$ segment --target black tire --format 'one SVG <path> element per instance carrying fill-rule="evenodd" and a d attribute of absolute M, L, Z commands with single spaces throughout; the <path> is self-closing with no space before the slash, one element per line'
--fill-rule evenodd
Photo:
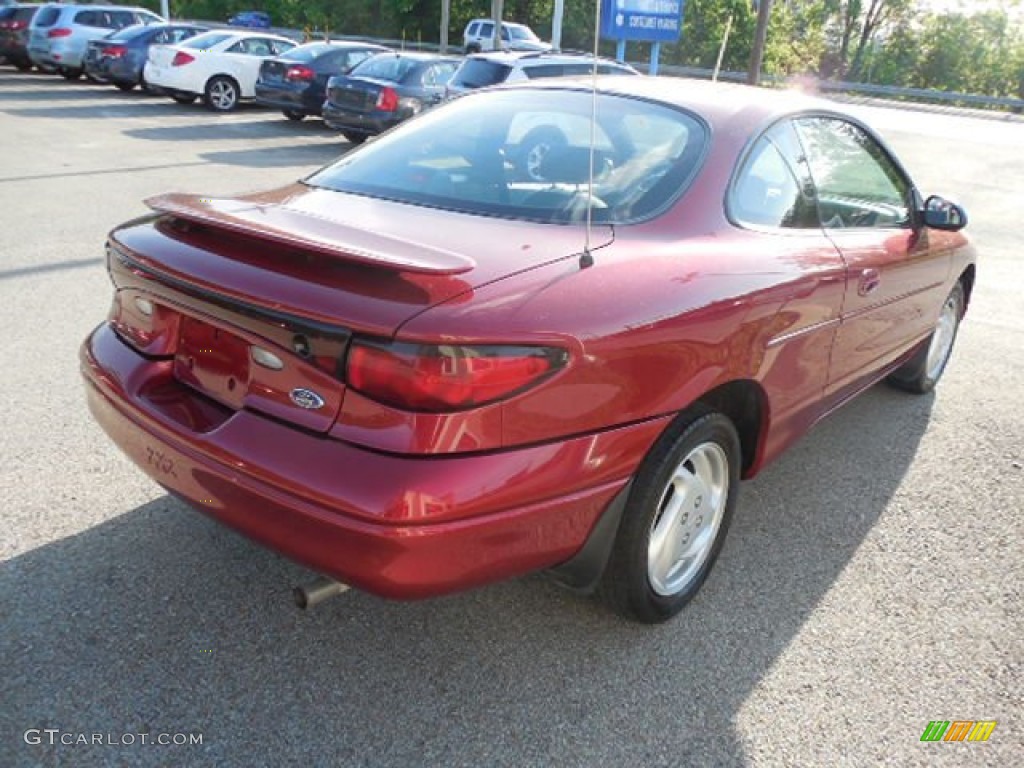
<path fill-rule="evenodd" d="M 944 372 L 953 348 L 965 307 L 965 296 L 962 283 L 957 282 L 943 304 L 935 329 L 909 360 L 887 377 L 887 383 L 897 388 L 916 394 L 925 394 L 933 390 Z"/>
<path fill-rule="evenodd" d="M 170 97 L 176 102 L 183 105 L 188 105 L 194 103 L 198 97 L 196 95 L 188 94 L 174 94 Z"/>
<path fill-rule="evenodd" d="M 532 130 L 519 142 L 517 167 L 520 177 L 524 180 L 535 182 L 541 182 L 546 180 L 541 172 L 541 164 L 549 152 L 567 147 L 568 142 L 565 136 L 560 130 L 549 127 L 540 127 Z"/>
<path fill-rule="evenodd" d="M 722 547 L 732 518 L 738 494 L 741 454 L 740 440 L 732 422 L 723 414 L 696 406 L 680 416 L 653 446 L 634 479 L 613 549 L 599 588 L 603 598 L 619 615 L 645 623 L 658 623 L 672 618 L 695 596 L 707 578 Z M 654 558 L 659 539 L 661 552 L 669 557 Z"/>
<path fill-rule="evenodd" d="M 24 72 L 32 69 L 32 65 L 31 61 L 18 60 L 15 64 L 16 68 L 20 71 Z"/>
<path fill-rule="evenodd" d="M 62 77 L 69 81 L 74 81 L 80 79 L 83 74 L 83 70 L 79 68 L 65 68 L 63 67 L 58 70 Z"/>
<path fill-rule="evenodd" d="M 283 110 L 283 115 L 291 121 L 298 122 L 302 121 L 307 115 L 303 112 L 292 110 Z"/>
<path fill-rule="evenodd" d="M 368 136 L 364 134 L 348 131 L 342 131 L 342 134 L 348 142 L 354 145 L 358 145 L 363 143 L 367 140 Z"/>
<path fill-rule="evenodd" d="M 115 82 L 114 85 L 120 90 L 124 92 L 128 92 L 132 91 L 135 87 L 135 83 L 125 82 Z"/>
<path fill-rule="evenodd" d="M 481 46 L 475 43 L 471 43 L 465 47 L 465 51 L 466 55 L 469 55 L 481 52 Z"/>
<path fill-rule="evenodd" d="M 211 111 L 227 113 L 234 110 L 237 106 L 241 96 L 238 84 L 234 79 L 227 76 L 219 75 L 211 78 L 207 82 L 204 92 L 204 103 Z"/>

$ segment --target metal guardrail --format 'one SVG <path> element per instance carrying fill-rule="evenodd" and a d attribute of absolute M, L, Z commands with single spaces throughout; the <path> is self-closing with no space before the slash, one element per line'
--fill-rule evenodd
<path fill-rule="evenodd" d="M 982 95 L 895 86 L 813 79 L 814 86 L 819 90 L 824 91 L 851 93 L 885 98 L 979 106 L 990 108 L 998 107 L 1011 109 L 1015 111 L 1024 111 L 1024 99 L 986 96 Z M 662 65 L 659 69 L 659 73 L 675 76 L 711 78 L 714 72 L 710 69 L 669 65 Z M 718 73 L 718 79 L 733 82 L 746 82 L 747 76 L 745 72 L 723 71 Z M 762 83 L 773 85 L 782 85 L 792 82 L 800 82 L 799 78 L 793 78 L 765 75 L 761 79 Z M 644 64 L 633 64 L 642 69 Z"/>

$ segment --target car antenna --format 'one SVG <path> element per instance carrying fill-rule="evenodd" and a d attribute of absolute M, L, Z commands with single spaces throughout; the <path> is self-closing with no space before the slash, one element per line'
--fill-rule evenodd
<path fill-rule="evenodd" d="M 590 129 L 586 210 L 585 241 L 583 251 L 580 257 L 579 263 L 581 270 L 593 265 L 594 261 L 591 251 L 594 172 L 596 133 L 597 101 L 597 59 L 599 51 L 600 27 L 600 15 L 601 3 L 595 0 L 594 4 L 595 8 L 594 40 L 591 73 L 591 106 Z"/>

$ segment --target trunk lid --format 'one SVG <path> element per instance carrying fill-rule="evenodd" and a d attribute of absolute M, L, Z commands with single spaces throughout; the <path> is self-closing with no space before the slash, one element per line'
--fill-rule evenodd
<path fill-rule="evenodd" d="M 337 76 L 330 81 L 328 97 L 333 105 L 348 110 L 358 112 L 372 112 L 375 108 L 379 94 L 384 87 L 396 88 L 398 84 L 388 81 L 366 78 Z"/>
<path fill-rule="evenodd" d="M 111 233 L 110 266 L 118 292 L 111 321 L 136 347 L 155 357 L 174 357 L 174 379 L 229 409 L 252 408 L 315 431 L 328 431 L 339 409 L 344 391 L 342 364 L 352 334 L 391 338 L 405 321 L 440 303 L 467 301 L 476 287 L 580 254 L 583 242 L 583 227 L 539 224 L 439 211 L 294 184 L 271 193 L 230 200 L 169 195 L 149 201 L 159 214 L 128 223 Z M 594 248 L 611 241 L 611 227 L 595 227 Z M 148 316 L 139 315 L 137 298 L 151 311 Z"/>
<path fill-rule="evenodd" d="M 278 84 L 284 81 L 284 77 L 289 65 L 284 60 L 273 58 L 262 62 L 260 70 L 259 79 L 261 82 Z"/>
<path fill-rule="evenodd" d="M 174 57 L 178 50 L 175 46 L 163 45 L 153 45 L 149 47 L 148 58 L 150 62 L 159 67 L 169 67 Z"/>

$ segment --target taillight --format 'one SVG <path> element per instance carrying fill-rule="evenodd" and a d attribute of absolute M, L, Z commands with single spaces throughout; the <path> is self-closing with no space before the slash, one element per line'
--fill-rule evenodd
<path fill-rule="evenodd" d="M 289 81 L 311 81 L 315 78 L 315 73 L 311 68 L 301 65 L 295 65 L 288 68 L 285 75 L 285 79 Z"/>
<path fill-rule="evenodd" d="M 170 65 L 176 67 L 186 65 L 194 61 L 195 57 L 183 51 L 178 51 L 175 55 Z"/>
<path fill-rule="evenodd" d="M 376 101 L 376 109 L 386 112 L 393 112 L 397 110 L 399 101 L 397 92 L 393 88 L 385 86 L 380 92 Z"/>
<path fill-rule="evenodd" d="M 546 347 L 490 345 L 484 346 L 426 345 L 361 341 L 355 341 L 348 354 L 346 375 L 349 386 L 372 399 L 407 410 L 439 412 L 471 408 L 508 397 L 539 383 L 565 365 L 568 355 L 564 350 Z"/>
<path fill-rule="evenodd" d="M 14 29 L 14 22 L 6 21 L 0 21 L 0 29 Z"/>
<path fill-rule="evenodd" d="M 69 28 L 52 28 L 47 33 L 47 38 L 61 38 L 69 36 L 72 34 L 72 30 Z"/>
<path fill-rule="evenodd" d="M 106 46 L 102 51 L 102 55 L 112 58 L 119 58 L 125 55 L 127 51 L 125 46 L 118 45 Z"/>
<path fill-rule="evenodd" d="M 153 357 L 168 357 L 174 354 L 178 342 L 180 314 L 169 308 L 155 303 L 139 294 L 120 291 L 115 294 L 109 318 L 112 325 L 122 338 L 139 351 Z"/>
<path fill-rule="evenodd" d="M 9 22 L 9 28 L 13 30 L 19 30 L 27 28 L 29 22 L 21 20 L 22 21 L 15 21 Z"/>

